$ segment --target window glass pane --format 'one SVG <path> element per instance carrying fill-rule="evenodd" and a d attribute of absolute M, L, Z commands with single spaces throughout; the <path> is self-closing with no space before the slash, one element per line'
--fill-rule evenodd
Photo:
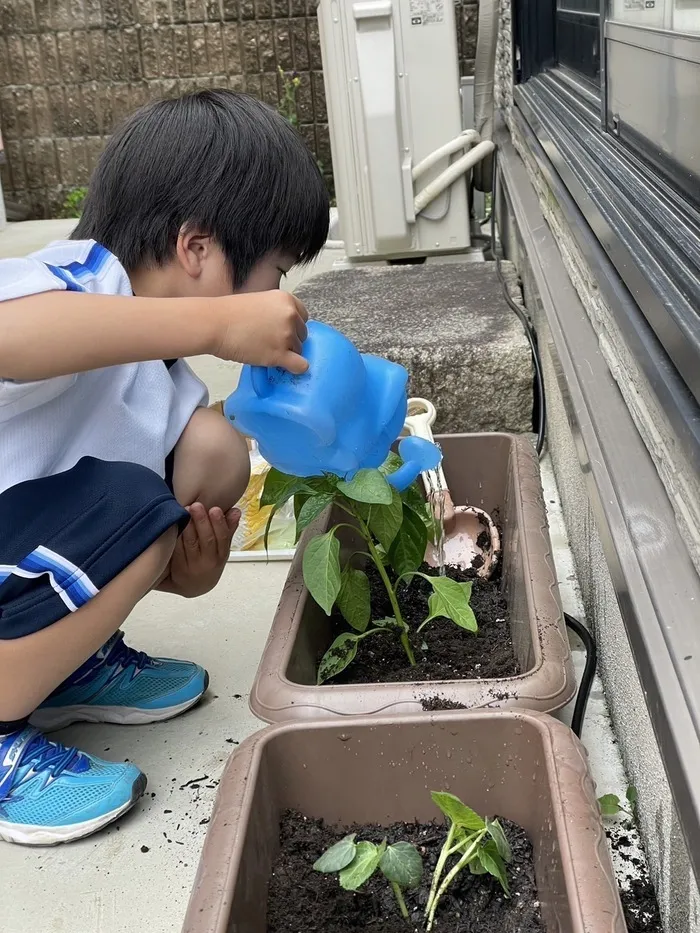
<path fill-rule="evenodd" d="M 598 85 L 600 77 L 600 23 L 599 0 L 557 0 L 556 29 L 557 56 L 559 64 L 575 70 Z"/>
<path fill-rule="evenodd" d="M 672 27 L 673 31 L 696 34 L 700 34 L 700 4 L 699 0 L 675 0 L 673 11 Z"/>
<path fill-rule="evenodd" d="M 611 0 L 611 19 L 629 25 L 636 25 L 682 33 L 700 35 L 700 0 Z M 559 0 L 568 6 L 571 2 L 578 3 L 582 0 Z"/>

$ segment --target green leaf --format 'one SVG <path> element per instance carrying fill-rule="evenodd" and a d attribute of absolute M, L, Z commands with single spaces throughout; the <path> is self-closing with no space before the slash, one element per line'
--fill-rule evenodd
<path fill-rule="evenodd" d="M 385 550 L 389 550 L 403 522 L 403 511 L 401 497 L 396 490 L 392 488 L 392 499 L 390 505 L 375 505 L 371 507 L 369 515 L 369 529 Z"/>
<path fill-rule="evenodd" d="M 511 848 L 506 836 L 501 825 L 498 820 L 489 820 L 487 817 L 486 822 L 487 830 L 493 841 L 501 858 L 506 862 L 510 862 L 512 858 Z"/>
<path fill-rule="evenodd" d="M 444 617 L 445 618 L 449 618 L 446 607 L 444 605 L 441 598 L 437 592 L 433 592 L 429 597 L 428 604 L 429 614 L 422 624 L 426 624 L 436 618 Z"/>
<path fill-rule="evenodd" d="M 626 793 L 626 798 L 631 807 L 634 808 L 637 802 L 638 796 L 635 786 L 629 786 Z"/>
<path fill-rule="evenodd" d="M 379 471 L 384 475 L 387 476 L 397 471 L 403 464 L 403 460 L 400 455 L 392 451 L 391 450 L 384 463 L 379 467 Z"/>
<path fill-rule="evenodd" d="M 382 856 L 380 848 L 372 843 L 363 841 L 356 844 L 356 852 L 354 860 L 340 872 L 339 879 L 341 887 L 346 890 L 353 891 L 358 890 L 376 871 Z"/>
<path fill-rule="evenodd" d="M 300 492 L 295 494 L 294 499 L 294 510 L 295 520 L 297 519 L 305 503 L 311 496 L 306 492 Z"/>
<path fill-rule="evenodd" d="M 389 551 L 389 557 L 391 565 L 398 576 L 418 570 L 424 560 L 428 537 L 426 526 L 415 512 L 404 504 L 402 508 L 403 519 L 401 527 L 396 536 Z"/>
<path fill-rule="evenodd" d="M 500 855 L 492 850 L 491 850 L 488 845 L 479 847 L 477 851 L 477 858 L 486 872 L 496 878 L 500 883 L 506 895 L 509 895 L 509 887 L 504 863 Z"/>
<path fill-rule="evenodd" d="M 459 798 L 447 792 L 431 792 L 431 797 L 433 801 L 443 813 L 452 823 L 471 832 L 479 832 L 486 828 L 486 823 L 475 811 L 463 804 Z"/>
<path fill-rule="evenodd" d="M 306 498 L 296 518 L 296 536 L 298 541 L 301 534 L 333 501 L 333 495 L 330 493 L 322 493 Z"/>
<path fill-rule="evenodd" d="M 428 505 L 417 483 L 411 483 L 403 492 L 401 496 L 405 504 L 419 515 L 427 515 Z"/>
<path fill-rule="evenodd" d="M 337 599 L 338 608 L 349 625 L 358 632 L 364 632 L 367 628 L 371 616 L 370 593 L 370 586 L 368 577 L 362 570 L 346 567 L 341 576 L 341 587 Z"/>
<path fill-rule="evenodd" d="M 358 636 L 346 631 L 337 637 L 326 652 L 321 660 L 317 673 L 317 686 L 343 671 L 356 657 L 358 642 Z"/>
<path fill-rule="evenodd" d="M 261 507 L 273 505 L 278 507 L 307 486 L 307 479 L 287 475 L 271 467 L 267 474 L 260 501 Z"/>
<path fill-rule="evenodd" d="M 356 852 L 356 845 L 354 841 L 356 837 L 355 833 L 348 835 L 328 849 L 321 856 L 313 865 L 314 870 L 325 873 L 338 872 L 347 866 L 354 860 Z"/>
<path fill-rule="evenodd" d="M 373 625 L 378 628 L 393 628 L 402 631 L 403 627 L 397 621 L 394 617 L 386 617 L 379 620 L 374 621 Z M 404 625 L 407 630 L 407 625 L 404 624 Z"/>
<path fill-rule="evenodd" d="M 472 632 L 478 632 L 478 627 L 474 613 L 469 603 L 471 595 L 472 582 L 460 583 L 447 577 L 423 575 L 430 582 L 434 591 L 439 596 L 439 606 L 436 600 L 431 607 L 429 600 L 429 609 L 431 613 L 442 610 L 439 614 L 447 617 L 460 627 Z"/>
<path fill-rule="evenodd" d="M 423 864 L 421 856 L 416 847 L 407 842 L 397 842 L 387 848 L 380 862 L 380 869 L 389 882 L 397 884 L 404 889 L 416 888 L 420 883 L 423 871 Z"/>
<path fill-rule="evenodd" d="M 614 794 L 607 794 L 598 798 L 598 802 L 602 815 L 607 816 L 616 816 L 621 810 L 621 802 L 619 797 Z"/>
<path fill-rule="evenodd" d="M 339 558 L 340 546 L 335 534 L 335 529 L 331 529 L 328 533 L 310 539 L 304 551 L 302 565 L 304 582 L 315 601 L 329 616 L 340 590 L 341 582 L 341 574 Z"/>
<path fill-rule="evenodd" d="M 362 503 L 384 505 L 389 505 L 392 500 L 392 490 L 385 478 L 377 469 L 362 469 L 357 472 L 350 482 L 342 481 L 338 483 L 338 490 L 348 498 Z"/>
<path fill-rule="evenodd" d="M 478 851 L 468 865 L 472 874 L 477 875 L 482 875 L 488 873 L 487 870 L 480 861 Z M 492 857 L 498 857 L 498 851 L 495 843 L 491 840 L 483 843 L 482 847 L 490 853 Z"/>

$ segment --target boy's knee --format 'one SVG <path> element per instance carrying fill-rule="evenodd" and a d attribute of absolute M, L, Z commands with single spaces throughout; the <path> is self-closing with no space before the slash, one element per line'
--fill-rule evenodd
<path fill-rule="evenodd" d="M 208 508 L 217 506 L 226 511 L 236 504 L 245 492 L 250 476 L 250 459 L 246 441 L 220 413 L 210 409 L 198 409 L 190 420 L 176 448 L 173 481 L 175 495 L 182 505 L 187 506 L 198 500 Z"/>

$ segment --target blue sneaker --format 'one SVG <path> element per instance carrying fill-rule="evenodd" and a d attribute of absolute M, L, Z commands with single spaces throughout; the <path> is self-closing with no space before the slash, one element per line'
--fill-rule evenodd
<path fill-rule="evenodd" d="M 50 741 L 34 728 L 28 727 L 0 739 L 0 840 L 28 845 L 53 845 L 78 839 L 95 832 L 115 820 L 132 807 L 145 790 L 147 777 L 132 764 L 108 762 Z"/>
<path fill-rule="evenodd" d="M 72 675 L 35 711 L 30 720 L 33 725 L 45 731 L 60 729 L 76 722 L 109 723 L 127 725 L 152 723 L 173 718 L 196 704 L 208 688 L 209 674 L 201 667 L 191 662 L 152 657 L 128 647 L 123 640 L 123 633 L 119 631 L 94 655 Z"/>

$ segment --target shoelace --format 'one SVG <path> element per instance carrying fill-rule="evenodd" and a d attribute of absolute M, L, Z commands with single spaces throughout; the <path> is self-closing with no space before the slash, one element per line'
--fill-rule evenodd
<path fill-rule="evenodd" d="M 81 754 L 77 749 L 66 747 L 59 743 L 49 741 L 43 735 L 38 734 L 27 747 L 22 757 L 22 764 L 29 763 L 33 765 L 35 771 L 42 769 L 50 772 L 53 777 L 58 777 L 61 773 L 72 765 L 80 758 Z"/>
<path fill-rule="evenodd" d="M 144 669 L 150 662 L 150 658 L 145 652 L 134 649 L 126 645 L 124 641 L 124 636 L 122 632 L 118 632 L 115 637 L 115 641 L 106 656 L 104 663 L 119 665 L 123 668 L 132 666 L 139 670 Z"/>

